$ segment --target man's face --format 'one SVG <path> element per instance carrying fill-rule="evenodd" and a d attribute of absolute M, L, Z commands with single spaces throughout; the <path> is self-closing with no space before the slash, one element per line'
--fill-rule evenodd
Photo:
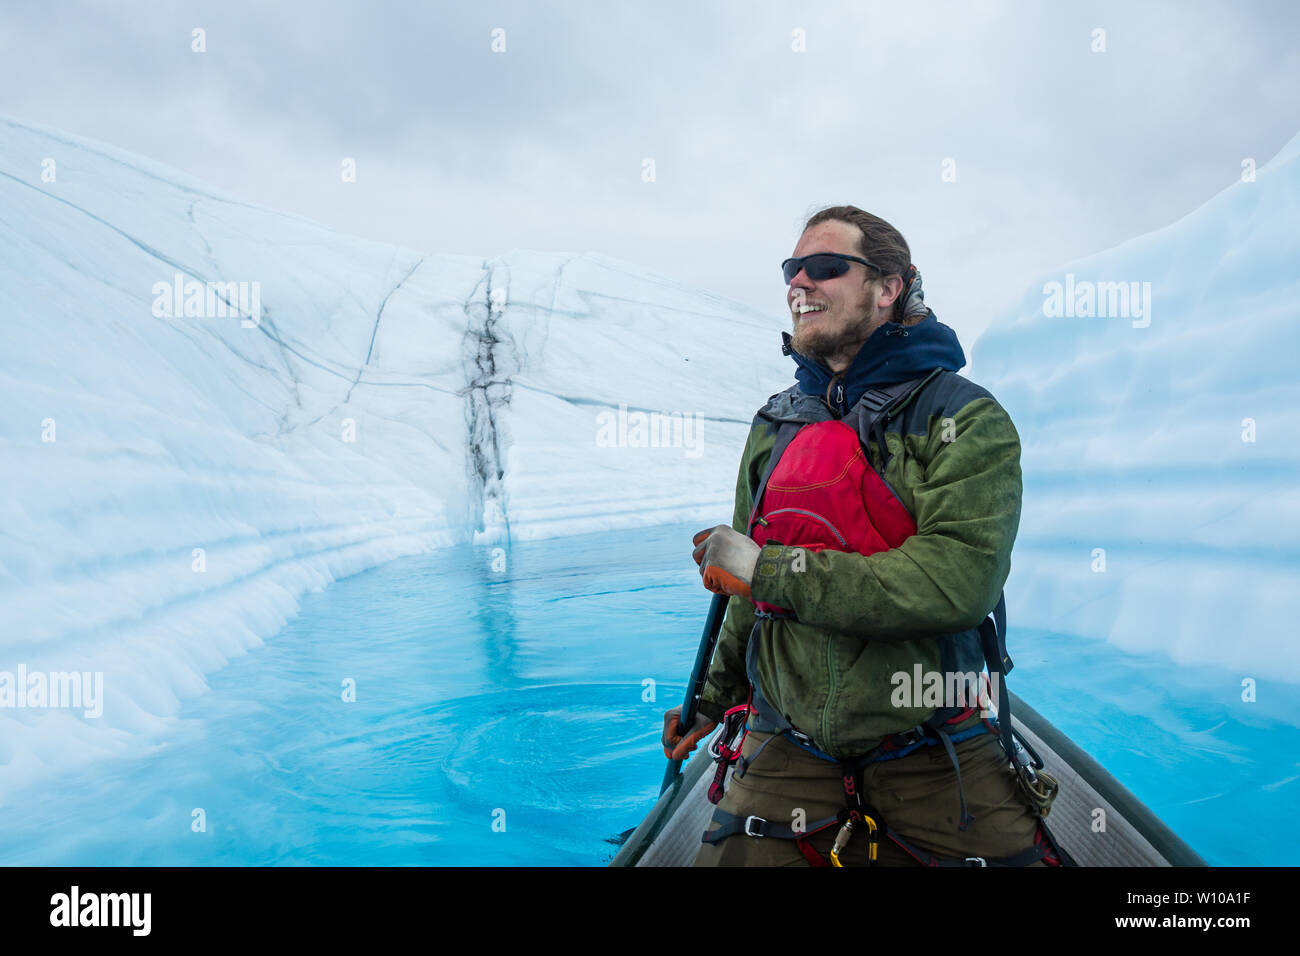
<path fill-rule="evenodd" d="M 802 269 L 792 281 L 787 292 L 787 301 L 791 310 L 793 330 L 791 347 L 800 354 L 823 362 L 836 371 L 846 368 L 861 346 L 876 328 L 888 321 L 888 308 L 877 309 L 881 292 L 879 282 L 868 281 L 869 268 L 860 263 L 850 263 L 848 272 L 834 278 L 818 281 L 812 281 Z M 829 220 L 815 225 L 803 233 L 792 254 L 795 258 L 825 252 L 858 256 L 861 231 L 856 225 L 838 220 Z M 821 307 L 816 311 L 800 312 L 811 307 Z"/>

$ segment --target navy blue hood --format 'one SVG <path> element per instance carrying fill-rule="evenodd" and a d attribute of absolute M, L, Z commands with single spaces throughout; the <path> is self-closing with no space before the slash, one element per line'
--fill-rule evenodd
<path fill-rule="evenodd" d="M 842 375 L 835 375 L 822 363 L 792 351 L 790 333 L 782 332 L 784 353 L 792 356 L 798 366 L 796 377 L 801 392 L 824 399 L 831 410 L 841 416 L 854 406 L 868 388 L 899 383 L 923 375 L 938 366 L 955 372 L 966 365 L 965 355 L 954 330 L 939 321 L 930 310 L 918 324 L 905 326 L 895 322 L 887 322 L 872 333 Z M 843 384 L 843 398 L 836 409 L 836 394 L 827 395 L 833 384 Z"/>

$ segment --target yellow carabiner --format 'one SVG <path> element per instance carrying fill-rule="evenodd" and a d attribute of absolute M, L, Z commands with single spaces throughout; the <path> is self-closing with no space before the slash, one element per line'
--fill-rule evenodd
<path fill-rule="evenodd" d="M 852 834 L 853 828 L 853 823 L 850 819 L 843 826 L 837 835 L 832 847 L 830 854 L 831 865 L 834 867 L 843 868 L 843 864 L 839 860 L 839 855 L 847 845 Z"/>
<path fill-rule="evenodd" d="M 830 853 L 830 860 L 833 867 L 844 868 L 839 858 L 849 841 L 854 830 L 854 825 L 852 820 L 845 823 L 837 835 Z M 878 842 L 878 828 L 876 822 L 871 816 L 863 814 L 862 819 L 867 828 L 869 841 L 867 852 L 869 864 L 877 862 Z"/>

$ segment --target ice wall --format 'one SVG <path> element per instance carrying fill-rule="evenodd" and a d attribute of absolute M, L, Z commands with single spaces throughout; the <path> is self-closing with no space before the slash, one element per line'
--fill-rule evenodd
<path fill-rule="evenodd" d="M 1012 622 L 1111 641 L 1127 649 L 1167 652 L 1174 662 L 1221 665 L 1233 683 L 1255 675 L 1300 682 L 1300 647 L 1293 637 L 1300 614 L 1297 533 L 1300 528 L 1300 377 L 1300 143 L 1297 136 L 1273 159 L 1175 223 L 1059 269 L 1032 282 L 1014 313 L 993 324 L 972 350 L 972 366 L 1014 418 L 1022 439 L 1026 495 L 1007 595 Z"/>

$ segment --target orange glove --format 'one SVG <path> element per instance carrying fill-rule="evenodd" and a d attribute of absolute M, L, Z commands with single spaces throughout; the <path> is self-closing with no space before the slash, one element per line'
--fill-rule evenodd
<path fill-rule="evenodd" d="M 718 726 L 716 721 L 712 721 L 697 711 L 690 733 L 683 734 L 681 723 L 681 707 L 677 706 L 665 713 L 663 740 L 665 758 L 676 760 L 685 760 L 696 747 L 700 740 L 711 734 Z"/>
<path fill-rule="evenodd" d="M 737 532 L 728 525 L 719 525 L 699 532 L 691 539 L 694 545 L 693 558 L 699 567 L 705 587 L 713 593 L 744 597 L 752 600 L 751 584 L 760 549 L 759 545 L 750 538 Z"/>

